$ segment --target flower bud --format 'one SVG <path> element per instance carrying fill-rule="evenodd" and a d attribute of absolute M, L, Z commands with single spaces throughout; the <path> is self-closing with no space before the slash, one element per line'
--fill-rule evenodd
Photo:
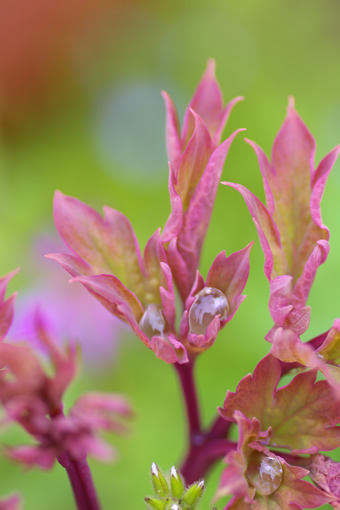
<path fill-rule="evenodd" d="M 184 508 L 189 508 L 187 509 L 193 510 L 199 502 L 204 492 L 204 480 L 200 480 L 202 481 L 195 483 L 188 488 L 184 495 L 182 499 L 181 504 Z"/>
<path fill-rule="evenodd" d="M 171 469 L 170 483 L 171 493 L 172 496 L 177 499 L 180 499 L 184 493 L 185 487 L 181 478 L 180 474 L 176 469 L 174 465 Z"/>
<path fill-rule="evenodd" d="M 166 497 L 169 493 L 169 486 L 163 473 L 162 472 L 155 463 L 152 463 L 151 473 L 152 475 L 152 483 L 155 493 L 161 497 Z"/>
<path fill-rule="evenodd" d="M 160 500 L 156 498 L 145 497 L 144 500 L 148 507 L 149 508 L 152 510 L 165 510 L 167 504 L 165 500 Z"/>

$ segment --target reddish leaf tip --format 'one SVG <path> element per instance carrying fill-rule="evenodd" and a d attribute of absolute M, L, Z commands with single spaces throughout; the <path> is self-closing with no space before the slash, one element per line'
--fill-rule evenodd
<path fill-rule="evenodd" d="M 288 107 L 287 111 L 289 112 L 294 111 L 295 113 L 295 100 L 294 96 L 289 96 L 288 99 Z"/>
<path fill-rule="evenodd" d="M 211 58 L 209 58 L 207 62 L 207 67 L 205 73 L 205 74 L 210 76 L 211 78 L 215 78 L 216 63 L 215 59 Z"/>

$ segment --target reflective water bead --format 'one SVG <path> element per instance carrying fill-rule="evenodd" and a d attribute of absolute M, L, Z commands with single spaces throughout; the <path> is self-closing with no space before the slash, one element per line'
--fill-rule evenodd
<path fill-rule="evenodd" d="M 197 295 L 189 311 L 189 325 L 191 333 L 200 334 L 205 334 L 207 328 L 216 315 L 220 315 L 220 319 L 223 320 L 227 318 L 229 310 L 229 305 L 226 296 L 218 289 L 210 287 L 204 287 Z"/>
<path fill-rule="evenodd" d="M 249 481 L 255 488 L 258 494 L 265 496 L 273 493 L 280 487 L 283 477 L 283 469 L 281 464 L 277 458 L 264 455 L 257 452 L 252 455 L 252 456 L 247 469 L 246 475 Z"/>
<path fill-rule="evenodd" d="M 139 324 L 140 328 L 146 336 L 150 339 L 154 336 L 163 336 L 166 325 L 166 322 L 159 306 L 155 304 L 149 304 L 146 309 Z"/>

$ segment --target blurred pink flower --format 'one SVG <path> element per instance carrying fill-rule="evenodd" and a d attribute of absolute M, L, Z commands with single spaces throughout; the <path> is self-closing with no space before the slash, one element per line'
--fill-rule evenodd
<path fill-rule="evenodd" d="M 31 318 L 36 331 L 36 336 L 44 347 L 47 353 L 49 363 L 52 368 L 52 374 L 46 372 L 45 366 L 31 347 L 23 343 L 12 344 L 5 341 L 0 341 L 0 401 L 6 413 L 2 419 L 2 425 L 16 422 L 36 440 L 35 444 L 7 448 L 7 455 L 27 466 L 37 465 L 45 469 L 51 468 L 57 458 L 62 463 L 64 454 L 78 461 L 84 461 L 89 453 L 102 460 L 110 460 L 113 455 L 113 448 L 99 437 L 99 431 L 108 431 L 122 434 L 126 429 L 121 420 L 132 416 L 131 408 L 122 395 L 94 393 L 86 394 L 79 398 L 66 416 L 64 415 L 62 399 L 66 390 L 75 377 L 77 368 L 76 351 L 69 344 L 64 348 L 57 347 L 44 323 L 44 318 L 37 313 Z M 11 275 L 0 279 L 0 286 L 3 292 L 0 296 L 0 309 L 3 310 L 6 305 L 13 309 L 13 299 L 4 300 L 6 285 Z"/>
<path fill-rule="evenodd" d="M 44 320 L 45 325 L 53 338 L 79 342 L 84 362 L 87 367 L 95 369 L 104 365 L 112 366 L 120 336 L 124 331 L 124 325 L 110 314 L 98 303 L 80 289 L 78 285 L 70 284 L 62 271 L 44 258 L 45 254 L 54 249 L 60 249 L 61 245 L 58 239 L 50 234 L 39 235 L 33 244 L 30 259 L 31 271 L 34 276 L 32 286 L 20 293 L 17 299 L 16 308 L 17 312 L 9 335 L 14 341 L 22 340 L 29 341 L 34 345 L 40 347 L 36 334 L 34 319 L 36 311 Z"/>
<path fill-rule="evenodd" d="M 0 510 L 21 510 L 22 506 L 21 503 L 21 499 L 19 495 L 18 494 L 14 494 L 6 498 L 0 500 Z"/>

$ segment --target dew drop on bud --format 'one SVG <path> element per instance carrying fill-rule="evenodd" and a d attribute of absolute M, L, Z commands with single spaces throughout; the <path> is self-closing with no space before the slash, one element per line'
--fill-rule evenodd
<path fill-rule="evenodd" d="M 154 336 L 163 336 L 166 324 L 164 317 L 159 306 L 155 304 L 149 304 L 146 309 L 139 324 L 140 328 L 146 336 L 150 339 Z"/>
<path fill-rule="evenodd" d="M 227 319 L 229 308 L 228 301 L 225 295 L 218 289 L 210 287 L 206 287 L 197 294 L 193 303 L 189 311 L 189 325 L 191 333 L 200 334 L 205 334 L 207 327 L 211 323 L 215 316 L 219 315 L 221 320 Z"/>
<path fill-rule="evenodd" d="M 246 475 L 249 481 L 255 488 L 258 494 L 265 496 L 273 493 L 280 487 L 283 477 L 283 471 L 282 466 L 278 459 L 261 454 L 257 452 L 252 455 L 246 473 Z"/>

